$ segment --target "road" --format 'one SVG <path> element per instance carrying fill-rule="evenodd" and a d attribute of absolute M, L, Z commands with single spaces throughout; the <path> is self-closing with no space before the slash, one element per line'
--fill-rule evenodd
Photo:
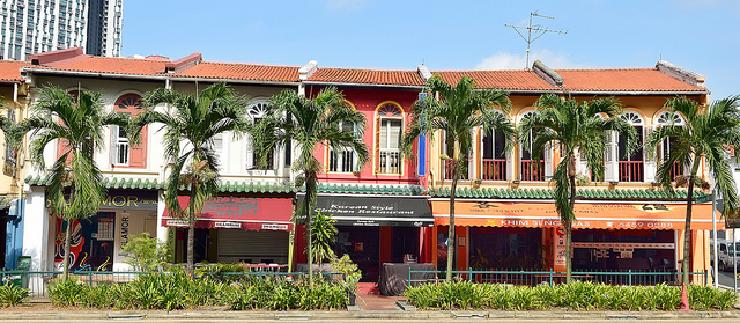
<path fill-rule="evenodd" d="M 394 322 L 413 323 L 446 322 L 458 322 L 462 323 L 469 322 L 481 322 L 487 320 L 478 318 L 468 319 L 456 318 L 458 319 L 422 320 L 392 320 L 362 319 L 354 319 L 353 322 L 380 323 Z M 564 320 L 535 320 L 517 319 L 513 320 L 509 319 L 490 319 L 489 321 L 501 323 L 512 322 L 566 322 L 593 323 L 614 322 L 614 320 L 607 320 L 603 319 L 593 320 L 586 319 Z M 181 320 L 142 320 L 138 322 L 156 323 L 160 322 L 165 323 L 183 322 L 184 323 L 199 323 L 203 322 L 216 323 L 232 323 L 236 320 L 202 320 L 185 319 Z M 699 323 L 718 322 L 738 322 L 738 319 L 719 319 L 703 318 L 701 319 L 690 319 L 686 320 L 678 319 L 672 319 L 671 322 Z M 61 320 L 53 322 L 70 323 L 108 323 L 112 321 L 121 321 L 119 320 Z M 11 320 L 3 320 L 3 322 L 16 323 L 47 323 L 50 321 L 24 320 L 15 321 Z M 325 322 L 329 323 L 346 322 L 346 320 L 309 320 L 315 323 Z M 665 323 L 667 320 L 641 320 L 638 322 L 651 323 Z M 306 322 L 307 320 L 288 320 L 282 319 L 278 322 Z M 256 320 L 255 322 L 270 322 L 268 321 Z"/>

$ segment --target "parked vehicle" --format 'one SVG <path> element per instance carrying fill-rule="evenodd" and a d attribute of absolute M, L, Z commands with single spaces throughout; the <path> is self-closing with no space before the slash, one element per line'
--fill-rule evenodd
<path fill-rule="evenodd" d="M 733 250 L 738 259 L 738 262 L 740 262 L 740 250 L 736 250 L 740 247 L 740 242 L 733 243 L 729 241 L 718 241 L 718 251 L 719 255 L 718 257 L 719 269 L 723 271 L 732 271 L 732 266 L 734 262 L 733 257 Z M 712 262 L 714 259 L 713 252 L 714 254 L 713 242 L 710 246 L 712 257 L 711 256 Z"/>

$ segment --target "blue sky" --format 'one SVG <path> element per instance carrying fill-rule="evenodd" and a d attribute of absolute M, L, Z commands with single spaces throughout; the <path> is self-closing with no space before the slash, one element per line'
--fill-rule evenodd
<path fill-rule="evenodd" d="M 340 66 L 411 69 L 422 62 L 433 69 L 470 69 L 523 68 L 525 43 L 504 23 L 525 24 L 530 11 L 537 10 L 558 19 L 540 21 L 546 26 L 569 31 L 566 36 L 546 35 L 533 44 L 533 53 L 547 64 L 556 67 L 636 67 L 653 66 L 660 57 L 685 68 L 705 75 L 714 99 L 740 93 L 740 0 L 627 0 L 497 1 L 377 0 L 251 1 L 229 0 L 124 0 L 123 52 L 125 56 L 158 54 L 176 58 L 199 50 L 207 60 L 231 62 L 300 65 L 311 59 L 317 59 L 320 66 Z"/>

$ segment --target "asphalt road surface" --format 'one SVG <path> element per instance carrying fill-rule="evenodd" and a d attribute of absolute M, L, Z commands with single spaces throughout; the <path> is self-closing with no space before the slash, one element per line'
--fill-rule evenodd
<path fill-rule="evenodd" d="M 415 323 L 444 322 L 481 322 L 488 321 L 500 323 L 513 322 L 567 322 L 594 323 L 613 322 L 616 320 L 607 320 L 603 319 L 591 320 L 587 319 L 565 320 L 532 320 L 518 319 L 514 320 L 508 319 L 493 319 L 489 320 L 481 319 L 466 319 L 456 318 L 458 319 L 424 320 L 396 320 L 354 319 L 353 322 L 382 323 L 392 322 Z M 212 322 L 215 323 L 233 323 L 237 321 L 233 320 L 208 320 L 187 319 L 183 320 L 124 320 L 128 322 L 169 323 L 177 322 L 190 323 Z M 701 323 L 716 322 L 738 322 L 738 319 L 717 319 L 703 318 L 701 319 L 690 319 L 686 320 L 678 319 L 673 319 L 669 322 Z M 53 322 L 70 323 L 108 323 L 112 321 L 122 321 L 120 320 L 59 320 Z M 3 320 L 3 322 L 16 323 L 47 323 L 50 321 L 24 320 Z M 310 322 L 325 322 L 329 323 L 346 322 L 346 320 L 310 320 Z M 656 323 L 664 323 L 668 321 L 664 320 L 641 320 L 635 322 Z M 308 322 L 308 320 L 288 320 L 282 319 L 278 322 Z M 270 322 L 260 320 L 255 322 Z"/>
<path fill-rule="evenodd" d="M 733 273 L 732 271 L 728 272 L 719 271 L 719 279 L 718 281 L 721 286 L 732 288 L 733 287 L 733 283 L 732 279 Z M 738 281 L 738 285 L 740 288 L 740 281 Z"/>

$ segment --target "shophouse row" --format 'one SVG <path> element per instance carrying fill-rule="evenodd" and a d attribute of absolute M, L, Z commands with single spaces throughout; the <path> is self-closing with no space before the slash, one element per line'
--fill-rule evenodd
<path fill-rule="evenodd" d="M 401 155 L 400 139 L 411 118 L 412 105 L 425 90 L 425 81 L 435 74 L 454 84 L 463 76 L 471 77 L 479 88 L 509 91 L 513 107 L 508 116 L 515 125 L 527 114 L 537 113 L 533 105 L 541 94 L 550 93 L 586 100 L 601 97 L 617 97 L 625 107 L 622 117 L 636 128 L 640 142 L 652 130 L 667 123 L 682 124 L 680 116 L 669 121 L 664 104 L 672 96 L 684 95 L 704 104 L 710 95 L 701 76 L 662 61 L 653 66 L 637 68 L 553 69 L 538 61 L 528 70 L 482 71 L 438 71 L 422 65 L 408 70 L 394 70 L 324 67 L 314 61 L 294 66 L 220 63 L 204 60 L 199 52 L 179 59 L 155 56 L 143 58 L 107 58 L 86 56 L 78 48 L 35 55 L 28 62 L 0 61 L 0 88 L 7 116 L 19 120 L 29 115 L 40 88 L 51 84 L 71 91 L 93 90 L 101 93 L 107 110 L 140 114 L 142 94 L 161 87 L 191 93 L 222 81 L 250 98 L 247 114 L 256 121 L 271 109 L 269 97 L 286 89 L 310 97 L 327 87 L 337 87 L 351 106 L 365 114 L 367 122 L 363 137 L 372 155 L 369 161 L 358 169 L 354 151 L 326 146 L 314 152 L 325 168 L 319 175 L 318 207 L 333 214 L 339 232 L 335 244 L 336 254 L 348 254 L 363 270 L 363 281 L 377 281 L 381 264 L 413 261 L 443 265 L 448 221 L 450 176 L 442 156 L 448 150 L 443 136 L 422 136 L 414 147 L 414 155 Z M 553 184 L 550 179 L 560 156 L 555 146 L 544 151 L 542 160 L 535 160 L 527 149 L 518 145 L 507 151 L 498 131 L 474 131 L 475 145 L 468 158 L 468 172 L 461 181 L 456 208 L 458 268 L 495 269 L 563 270 L 562 232 L 552 199 Z M 628 156 L 619 152 L 626 148 L 621 134 L 614 134 L 606 153 L 605 182 L 594 182 L 584 162 L 578 164 L 580 187 L 573 241 L 573 268 L 580 270 L 631 270 L 674 271 L 681 257 L 685 191 L 666 192 L 655 183 L 656 163 L 671 147 L 667 142 L 653 159 L 642 148 Z M 293 145 L 274 147 L 268 167 L 260 167 L 249 136 L 222 135 L 214 143 L 222 162 L 220 194 L 208 202 L 196 223 L 195 262 L 239 262 L 257 264 L 305 264 L 304 227 L 291 221 L 296 200 L 302 197 L 290 165 L 300 148 Z M 102 170 L 109 200 L 93 218 L 74 223 L 73 268 L 82 262 L 116 271 L 129 269 L 121 247 L 131 236 L 145 232 L 175 246 L 175 261 L 184 261 L 185 221 L 170 217 L 163 204 L 163 184 L 170 165 L 162 158 L 162 134 L 156 124 L 143 129 L 141 145 L 132 146 L 123 130 L 112 127 L 105 133 L 108 144 L 95 154 L 95 161 Z M 31 165 L 26 150 L 4 149 L 2 187 L 7 207 L 3 209 L 5 266 L 12 269 L 18 256 L 31 256 L 33 270 L 52 270 L 61 263 L 62 221 L 50 215 L 45 203 L 46 172 Z M 692 225 L 692 271 L 709 269 L 708 234 L 711 227 L 711 205 L 698 204 Z M 60 150 L 49 148 L 44 154 L 49 166 Z M 705 164 L 699 174 L 709 181 Z M 349 130 L 357 125 L 340 125 Z M 675 174 L 685 171 L 676 166 Z"/>

